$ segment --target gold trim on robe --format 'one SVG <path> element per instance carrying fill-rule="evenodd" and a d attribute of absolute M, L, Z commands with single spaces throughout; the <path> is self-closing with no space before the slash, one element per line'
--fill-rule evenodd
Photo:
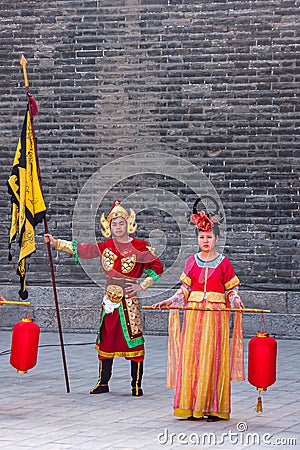
<path fill-rule="evenodd" d="M 154 284 L 154 282 L 153 278 L 149 276 L 150 277 L 147 277 L 139 283 L 143 291 L 144 290 L 145 290 Z"/>
<path fill-rule="evenodd" d="M 188 301 L 189 302 L 198 302 L 196 303 L 202 302 L 204 298 L 204 294 L 206 295 L 206 300 L 209 302 L 214 303 L 225 303 L 225 294 L 220 293 L 216 292 L 207 292 L 205 293 L 202 291 L 192 291 L 189 296 Z"/>
<path fill-rule="evenodd" d="M 74 255 L 73 246 L 73 245 L 72 241 L 63 240 L 61 239 L 57 239 L 56 242 L 55 249 L 58 251 L 62 251 Z"/>
<path fill-rule="evenodd" d="M 144 350 L 135 351 L 123 352 L 117 352 L 109 353 L 101 351 L 98 346 L 94 346 L 96 350 L 99 355 L 106 358 L 121 357 L 135 358 L 136 357 L 143 356 L 144 354 Z"/>
<path fill-rule="evenodd" d="M 234 276 L 231 280 L 226 283 L 225 282 L 224 288 L 225 286 L 226 291 L 235 287 L 239 285 L 240 283 L 240 281 L 237 276 Z"/>
<path fill-rule="evenodd" d="M 182 273 L 180 277 L 180 281 L 184 283 L 188 286 L 191 286 L 192 280 L 184 273 Z"/>

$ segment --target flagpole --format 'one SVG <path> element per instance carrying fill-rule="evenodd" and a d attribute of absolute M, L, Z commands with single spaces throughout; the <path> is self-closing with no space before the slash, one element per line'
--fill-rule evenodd
<path fill-rule="evenodd" d="M 48 254 L 51 276 L 52 282 L 53 292 L 55 303 L 56 314 L 58 326 L 60 342 L 63 364 L 65 379 L 67 393 L 70 393 L 70 388 L 68 374 L 64 345 L 62 329 L 60 315 L 57 292 L 53 261 L 50 244 L 48 241 L 47 246 Z M 36 156 L 37 170 L 41 191 L 43 191 L 40 173 L 40 169 L 35 136 L 31 111 L 32 106 L 30 102 L 29 86 L 26 67 L 27 61 L 23 54 L 21 57 L 20 64 L 23 69 L 24 81 L 31 120 L 35 154 Z M 45 213 L 44 218 L 44 225 L 46 235 L 49 232 L 47 219 Z"/>

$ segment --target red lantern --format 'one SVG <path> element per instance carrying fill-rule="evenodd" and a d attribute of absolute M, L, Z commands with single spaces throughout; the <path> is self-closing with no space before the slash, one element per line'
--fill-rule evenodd
<path fill-rule="evenodd" d="M 15 324 L 13 328 L 11 348 L 10 363 L 13 367 L 17 369 L 18 373 L 24 374 L 25 373 L 36 365 L 37 360 L 38 346 L 39 341 L 40 327 L 35 323 L 34 323 L 32 318 L 23 318 Z"/>
<path fill-rule="evenodd" d="M 252 385 L 256 386 L 258 391 L 266 391 L 268 387 L 275 383 L 276 379 L 276 367 L 277 343 L 275 339 L 269 336 L 269 333 L 265 332 L 257 332 L 255 337 L 250 340 L 248 344 L 248 380 Z M 256 408 L 257 413 L 262 411 L 262 405 L 261 396 L 259 395 Z"/>

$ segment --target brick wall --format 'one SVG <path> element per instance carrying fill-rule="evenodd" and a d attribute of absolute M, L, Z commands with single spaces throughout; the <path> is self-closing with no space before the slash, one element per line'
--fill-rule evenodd
<path fill-rule="evenodd" d="M 264 1 L 193 1 L 139 0 L 22 2 L 2 0 L 0 6 L 1 21 L 0 50 L 1 109 L 0 115 L 1 156 L 0 284 L 18 283 L 14 263 L 7 263 L 7 245 L 10 211 L 5 183 L 9 174 L 25 110 L 26 101 L 20 59 L 22 52 L 26 58 L 31 91 L 38 103 L 40 112 L 35 122 L 45 199 L 48 207 L 49 227 L 53 234 L 67 239 L 72 237 L 73 210 L 85 184 L 98 171 L 106 167 L 103 176 L 105 192 L 96 212 L 96 239 L 101 237 L 97 223 L 100 211 L 107 210 L 115 197 L 131 197 L 138 210 L 139 237 L 148 237 L 154 229 L 161 231 L 156 244 L 166 247 L 162 257 L 167 267 L 171 267 L 183 243 L 174 210 L 184 213 L 192 206 L 197 188 L 197 170 L 211 183 L 223 206 L 226 217 L 226 253 L 232 260 L 245 289 L 256 290 L 259 298 L 274 290 L 286 296 L 286 313 L 299 313 L 298 302 L 288 309 L 288 298 L 299 286 L 299 87 L 299 2 L 286 0 Z M 86 273 L 67 256 L 54 254 L 58 286 L 84 286 L 92 283 Z M 49 286 L 49 269 L 42 238 L 43 226 L 37 227 L 37 252 L 28 262 L 28 285 Z M 166 174 L 158 155 L 193 165 L 196 171 L 182 181 L 180 163 Z M 138 203 L 139 189 L 148 189 L 148 202 Z M 142 171 L 139 157 L 151 151 L 151 156 Z M 113 161 L 121 156 L 123 163 L 114 167 Z"/>

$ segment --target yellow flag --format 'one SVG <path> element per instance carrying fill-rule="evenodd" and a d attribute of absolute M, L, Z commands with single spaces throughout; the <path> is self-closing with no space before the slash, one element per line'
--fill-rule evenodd
<path fill-rule="evenodd" d="M 25 280 L 26 270 L 26 258 L 30 256 L 35 250 L 35 237 L 34 232 L 35 226 L 43 220 L 46 212 L 46 208 L 39 180 L 36 157 L 34 135 L 30 113 L 28 108 L 25 117 L 21 134 L 18 143 L 11 173 L 7 183 L 8 191 L 11 196 L 12 210 L 12 215 L 9 239 L 9 249 L 18 234 L 20 249 L 17 272 L 20 276 L 21 287 L 19 294 L 23 300 L 27 298 L 26 284 Z"/>

